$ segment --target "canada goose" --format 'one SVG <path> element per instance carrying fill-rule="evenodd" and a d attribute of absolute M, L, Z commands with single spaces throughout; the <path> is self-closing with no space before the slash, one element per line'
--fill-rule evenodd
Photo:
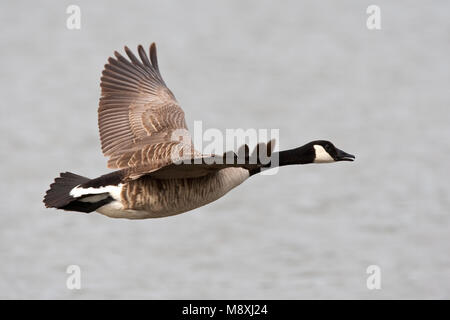
<path fill-rule="evenodd" d="M 139 59 L 125 46 L 125 51 L 130 60 L 114 51 L 115 58 L 109 58 L 101 76 L 101 95 L 98 112 L 98 120 L 102 150 L 105 156 L 109 157 L 108 167 L 117 171 L 92 179 L 67 172 L 60 174 L 51 185 L 44 198 L 45 206 L 71 211 L 88 212 L 96 211 L 110 217 L 119 218 L 140 219 L 163 217 L 182 213 L 200 207 L 218 199 L 251 176 L 260 172 L 262 168 L 268 166 L 257 159 L 252 165 L 249 160 L 248 146 L 244 146 L 245 161 L 238 162 L 236 156 L 222 164 L 205 161 L 211 156 L 199 154 L 185 139 L 173 139 L 173 133 L 180 129 L 191 140 L 187 130 L 183 111 L 162 78 L 158 66 L 155 43 L 152 43 L 149 50 L 150 60 L 142 46 L 138 46 Z M 274 143 L 260 144 L 256 149 L 268 147 L 267 155 L 278 156 L 278 166 L 341 161 L 353 161 L 355 157 L 338 149 L 330 141 L 318 140 L 294 149 L 272 153 Z M 175 155 L 180 155 L 179 159 L 190 160 L 179 164 Z"/>

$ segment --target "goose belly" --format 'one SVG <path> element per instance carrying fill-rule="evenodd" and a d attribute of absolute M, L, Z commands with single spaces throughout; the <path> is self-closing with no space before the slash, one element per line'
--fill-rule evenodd
<path fill-rule="evenodd" d="M 150 177 L 144 177 L 128 183 L 123 186 L 121 194 L 121 203 L 111 204 L 109 208 L 103 208 L 99 212 L 112 217 L 122 218 L 137 219 L 153 218 L 164 217 L 179 214 L 200 207 L 218 199 L 250 177 L 248 170 L 240 168 L 227 168 L 206 176 L 197 178 L 175 179 L 154 179 Z"/>

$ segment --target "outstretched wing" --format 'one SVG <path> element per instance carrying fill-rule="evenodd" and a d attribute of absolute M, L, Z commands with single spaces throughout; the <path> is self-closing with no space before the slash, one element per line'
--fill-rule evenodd
<path fill-rule="evenodd" d="M 125 51 L 130 61 L 117 52 L 114 52 L 115 58 L 109 58 L 102 73 L 101 82 L 101 95 L 98 112 L 98 120 L 102 150 L 105 156 L 109 157 L 108 167 L 116 169 L 133 168 L 135 172 L 148 170 L 152 171 L 171 163 L 170 156 L 180 149 L 185 150 L 185 157 L 189 152 L 194 153 L 191 145 L 191 138 L 187 129 L 184 114 L 173 94 L 167 87 L 161 76 L 158 66 L 155 43 L 150 45 L 150 61 L 142 46 L 138 46 L 139 59 L 125 46 Z"/>
<path fill-rule="evenodd" d="M 101 76 L 101 95 L 98 113 L 98 119 L 102 150 L 105 156 L 109 157 L 108 167 L 115 169 L 124 169 L 124 179 L 136 179 L 144 175 L 150 175 L 159 179 L 198 177 L 229 167 L 241 167 L 250 170 L 254 170 L 266 165 L 257 157 L 250 157 L 247 145 L 241 148 L 237 155 L 228 153 L 220 156 L 208 155 L 203 155 L 193 149 L 192 140 L 187 128 L 183 112 L 171 91 L 167 87 L 161 76 L 158 66 L 155 43 L 150 46 L 150 60 L 142 46 L 138 46 L 139 59 L 125 46 L 125 51 L 130 61 L 118 53 L 114 51 L 115 58 L 109 58 Z M 267 153 L 269 157 L 274 145 L 269 143 Z M 255 149 L 257 153 L 261 146 L 266 150 L 266 144 L 261 144 Z"/>

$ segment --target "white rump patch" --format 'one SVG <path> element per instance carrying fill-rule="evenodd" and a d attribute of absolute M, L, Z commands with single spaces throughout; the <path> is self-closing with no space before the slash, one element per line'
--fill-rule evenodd
<path fill-rule="evenodd" d="M 314 163 L 326 163 L 333 162 L 335 161 L 325 149 L 320 145 L 314 145 L 315 152 L 315 156 Z"/>
<path fill-rule="evenodd" d="M 89 187 L 91 188 L 84 188 L 77 186 L 70 191 L 70 195 L 75 198 L 88 195 L 93 195 L 91 196 L 99 195 L 97 201 L 104 199 L 104 195 L 100 196 L 100 194 L 107 193 L 114 199 L 120 202 L 121 200 L 121 193 L 123 185 L 124 184 L 120 184 L 116 186 L 105 186 L 97 188 Z M 88 202 L 96 202 L 94 197 L 87 197 L 80 201 L 84 200 Z"/>

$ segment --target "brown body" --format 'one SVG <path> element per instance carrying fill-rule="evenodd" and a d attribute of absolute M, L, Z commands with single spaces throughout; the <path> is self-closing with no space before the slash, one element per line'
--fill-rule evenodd
<path fill-rule="evenodd" d="M 248 170 L 240 168 L 226 168 L 208 175 L 196 178 L 168 179 L 155 179 L 150 176 L 145 176 L 127 183 L 121 186 L 120 199 L 102 207 L 97 210 L 99 212 L 110 217 L 118 218 L 139 219 L 164 217 L 178 214 L 203 206 L 220 198 L 232 189 L 240 184 L 248 178 L 249 174 Z"/>

